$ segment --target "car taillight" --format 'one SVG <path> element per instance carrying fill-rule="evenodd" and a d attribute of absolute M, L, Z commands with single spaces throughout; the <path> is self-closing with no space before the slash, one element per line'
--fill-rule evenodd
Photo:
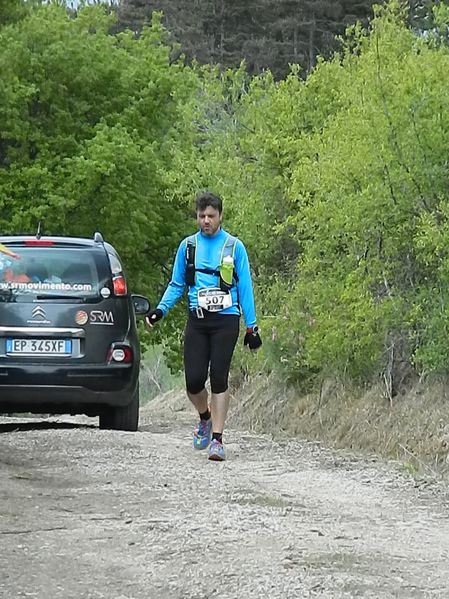
<path fill-rule="evenodd" d="M 111 362 L 120 363 L 127 363 L 131 362 L 132 356 L 130 347 L 126 346 L 118 346 L 116 345 L 109 348 L 106 358 L 107 363 L 113 363 Z"/>
<path fill-rule="evenodd" d="M 123 276 L 120 275 L 113 278 L 113 288 L 114 294 L 119 296 L 126 295 L 127 291 L 126 283 Z"/>
<path fill-rule="evenodd" d="M 26 240 L 24 241 L 24 245 L 29 246 L 44 246 L 46 247 L 55 245 L 53 244 L 55 243 L 51 240 L 33 239 L 31 240 Z"/>

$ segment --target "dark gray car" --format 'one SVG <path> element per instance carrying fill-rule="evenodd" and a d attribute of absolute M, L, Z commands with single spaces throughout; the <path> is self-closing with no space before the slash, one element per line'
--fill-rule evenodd
<path fill-rule="evenodd" d="M 117 252 L 97 232 L 93 239 L 60 237 L 34 237 L 28 236 L 0 237 L 0 413 L 84 413 L 90 416 L 99 415 L 100 428 L 137 431 L 139 414 L 139 376 L 140 351 L 135 315 L 145 315 L 150 307 L 147 297 L 129 294 L 125 273 Z"/>

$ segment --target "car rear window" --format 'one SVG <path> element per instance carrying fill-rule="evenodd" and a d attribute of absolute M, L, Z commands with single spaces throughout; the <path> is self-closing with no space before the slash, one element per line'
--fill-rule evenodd
<path fill-rule="evenodd" d="M 72 247 L 32 247 L 2 246 L 10 253 L 0 252 L 0 291 L 10 293 L 16 296 L 34 296 L 45 297 L 49 296 L 86 297 L 97 296 L 100 288 L 100 278 L 98 266 L 98 252 L 91 251 L 86 248 Z"/>

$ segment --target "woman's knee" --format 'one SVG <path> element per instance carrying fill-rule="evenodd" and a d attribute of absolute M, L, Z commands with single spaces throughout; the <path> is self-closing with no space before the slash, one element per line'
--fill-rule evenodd
<path fill-rule="evenodd" d="M 210 376 L 210 385 L 212 393 L 216 394 L 220 393 L 224 393 L 228 388 L 228 373 L 220 371 L 218 372 L 211 369 Z"/>
<path fill-rule="evenodd" d="M 201 392 L 205 387 L 205 383 L 206 381 L 202 378 L 187 378 L 186 376 L 186 388 L 189 393 L 195 395 Z"/>

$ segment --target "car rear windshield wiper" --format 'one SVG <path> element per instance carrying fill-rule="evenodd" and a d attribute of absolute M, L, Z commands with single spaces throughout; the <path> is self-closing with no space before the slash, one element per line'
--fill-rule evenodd
<path fill-rule="evenodd" d="M 75 295 L 59 294 L 41 294 L 36 296 L 37 301 L 38 300 L 54 299 L 58 299 L 75 300 L 80 302 L 80 303 L 88 301 L 89 298 L 88 298 L 84 296 Z"/>

